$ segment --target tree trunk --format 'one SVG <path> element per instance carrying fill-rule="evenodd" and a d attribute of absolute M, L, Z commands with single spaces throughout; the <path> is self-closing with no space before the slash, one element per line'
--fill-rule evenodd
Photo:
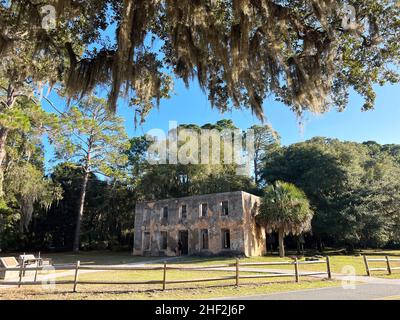
<path fill-rule="evenodd" d="M 7 138 L 9 134 L 10 130 L 10 129 L 2 127 L 0 127 L 0 200 L 1 202 L 4 198 L 4 185 L 3 187 L 4 179 L 4 161 L 6 157 L 6 148 Z M 16 95 L 15 88 L 10 83 L 7 90 L 6 108 L 1 108 L 1 113 L 2 113 L 7 109 L 8 109 L 12 108 L 16 100 Z"/>
<path fill-rule="evenodd" d="M 255 156 L 254 161 L 254 178 L 256 186 L 258 186 L 259 181 L 258 176 L 258 160 Z"/>
<path fill-rule="evenodd" d="M 319 252 L 323 252 L 322 243 L 322 241 L 320 237 L 318 237 L 317 244 L 317 251 Z"/>
<path fill-rule="evenodd" d="M 9 132 L 9 129 L 5 128 L 0 128 L 0 200 L 2 200 L 4 196 L 3 182 L 4 180 L 4 162 L 6 155 L 6 143 Z"/>
<path fill-rule="evenodd" d="M 75 234 L 73 247 L 73 251 L 75 252 L 79 252 L 80 244 L 80 233 L 82 217 L 83 217 L 85 199 L 86 195 L 86 191 L 89 177 L 89 171 L 85 170 L 84 177 L 83 176 L 82 186 L 79 205 L 79 211 L 77 216 Z"/>
<path fill-rule="evenodd" d="M 279 228 L 279 253 L 281 258 L 285 257 L 284 239 L 284 231 L 282 227 L 280 230 Z"/>
<path fill-rule="evenodd" d="M 297 254 L 300 255 L 301 251 L 301 245 L 300 240 L 297 236 L 296 242 L 297 250 Z"/>
<path fill-rule="evenodd" d="M 297 249 L 297 253 L 298 255 L 303 254 L 304 256 L 304 239 L 302 235 L 296 237 Z"/>

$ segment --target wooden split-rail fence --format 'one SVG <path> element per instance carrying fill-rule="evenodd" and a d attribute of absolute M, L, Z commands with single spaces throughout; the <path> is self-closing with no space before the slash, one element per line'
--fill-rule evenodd
<path fill-rule="evenodd" d="M 363 256 L 364 262 L 364 263 L 366 270 L 367 276 L 371 276 L 373 270 L 374 271 L 387 271 L 388 275 L 390 275 L 396 270 L 400 270 L 400 267 L 396 267 L 392 265 L 393 262 L 400 263 L 400 258 L 394 258 L 387 256 L 384 257 L 386 258 L 368 258 L 367 256 Z M 375 267 L 371 268 L 369 263 L 374 263 L 374 264 L 379 263 L 383 263 L 386 265 L 383 267 Z"/>
<path fill-rule="evenodd" d="M 329 256 L 325 260 L 305 261 L 301 261 L 297 260 L 284 262 L 249 262 L 241 263 L 237 258 L 235 263 L 231 264 L 210 265 L 196 266 L 181 266 L 165 263 L 161 265 L 147 266 L 118 266 L 82 265 L 78 260 L 75 265 L 63 266 L 52 266 L 54 270 L 69 271 L 73 271 L 73 280 L 60 280 L 52 279 L 57 284 L 67 285 L 69 284 L 73 285 L 73 292 L 77 292 L 77 285 L 162 285 L 162 290 L 166 290 L 168 284 L 178 284 L 208 282 L 235 280 L 235 285 L 239 286 L 241 280 L 268 278 L 289 277 L 294 277 L 295 282 L 300 282 L 301 276 L 309 276 L 326 275 L 328 279 L 332 279 L 330 260 Z M 79 280 L 79 272 L 84 270 L 97 271 L 141 271 L 158 270 L 162 271 L 163 276 L 162 280 L 138 281 L 103 281 L 99 280 L 93 281 Z M 48 269 L 48 267 L 41 266 L 27 267 L 23 263 L 21 267 L 0 269 L 0 271 L 15 271 L 19 272 L 19 281 L 0 281 L 0 285 L 16 286 L 20 287 L 30 285 L 41 285 L 42 281 L 37 280 L 38 272 Z M 209 278 L 185 279 L 175 279 L 168 280 L 168 270 L 189 271 L 223 271 L 235 273 L 231 276 L 225 276 Z M 322 264 L 326 265 L 326 271 L 320 272 L 307 272 L 302 275 L 300 269 L 300 265 L 318 265 Z M 258 269 L 258 267 L 270 267 L 272 266 L 293 266 L 294 273 L 289 273 L 290 269 L 280 269 L 280 272 L 270 272 L 262 268 Z M 33 281 L 26 281 L 22 278 L 25 271 L 36 272 Z M 253 274 L 244 274 L 242 273 L 255 273 Z M 255 266 L 256 268 L 248 269 Z"/>

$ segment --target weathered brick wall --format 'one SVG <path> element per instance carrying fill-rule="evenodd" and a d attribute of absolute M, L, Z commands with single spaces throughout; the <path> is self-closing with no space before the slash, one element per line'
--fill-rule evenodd
<path fill-rule="evenodd" d="M 189 235 L 188 240 L 188 253 L 209 255 L 214 254 L 241 253 L 248 255 L 255 254 L 262 251 L 260 241 L 265 241 L 261 234 L 252 231 L 247 232 L 244 228 L 250 228 L 253 220 L 250 219 L 250 212 L 259 198 L 242 192 L 225 193 L 197 196 L 140 203 L 136 205 L 134 252 L 135 255 L 152 255 L 157 256 L 161 255 L 174 256 L 176 248 L 178 244 L 179 231 L 187 230 Z M 230 250 L 222 249 L 222 229 L 230 229 Z M 203 228 L 208 230 L 209 246 L 208 250 L 202 250 L 201 245 L 200 232 Z M 143 236 L 143 232 L 150 232 L 151 236 L 151 251 L 142 251 Z M 161 250 L 159 238 L 161 230 L 168 232 L 168 250 Z M 221 204 L 224 201 L 228 201 L 229 207 L 229 216 L 221 216 L 222 211 Z M 207 217 L 200 217 L 200 207 L 202 203 L 208 203 L 208 213 Z M 180 209 L 182 205 L 186 205 L 187 209 L 187 218 L 183 220 L 180 216 Z M 249 245 L 245 243 L 245 234 L 249 240 L 254 244 L 258 244 L 255 250 L 249 250 Z M 165 206 L 168 206 L 168 221 L 162 220 L 162 211 Z M 257 236 L 261 236 L 259 240 L 253 238 Z M 250 203 L 245 204 L 244 200 Z"/>
<path fill-rule="evenodd" d="M 261 200 L 259 197 L 247 193 L 243 193 L 243 207 L 244 215 L 245 249 L 245 256 L 260 256 L 266 254 L 266 235 L 265 228 L 260 226 L 256 222 L 256 218 Z"/>

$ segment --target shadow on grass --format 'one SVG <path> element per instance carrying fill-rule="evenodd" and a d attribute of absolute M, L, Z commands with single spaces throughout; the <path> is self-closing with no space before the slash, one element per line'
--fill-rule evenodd
<path fill-rule="evenodd" d="M 79 260 L 82 265 L 111 265 L 135 263 L 150 262 L 162 263 L 164 258 L 169 264 L 186 264 L 207 262 L 230 263 L 237 257 L 233 256 L 191 256 L 175 257 L 171 259 L 171 257 L 152 257 L 134 256 L 128 251 L 121 252 L 105 251 L 85 251 L 78 253 L 69 252 L 53 253 L 41 253 L 42 258 L 51 258 L 56 265 L 74 264 Z M 322 253 L 315 250 L 307 250 L 302 254 L 298 254 L 297 251 L 287 250 L 286 260 L 290 260 L 290 257 L 297 257 L 328 256 L 358 256 L 362 255 L 375 256 L 400 256 L 400 250 L 367 249 L 350 252 L 345 249 L 326 248 Z M 280 259 L 278 252 L 268 252 L 265 257 Z M 1 254 L 1 256 L 11 256 L 18 257 L 19 253 L 9 253 L 5 254 Z M 38 254 L 34 252 L 29 252 L 36 255 Z"/>
<path fill-rule="evenodd" d="M 41 291 L 37 292 L 27 291 L 29 295 L 38 297 L 52 295 L 60 295 L 67 296 L 65 295 L 75 296 L 89 294 L 99 294 L 107 295 L 109 294 L 117 296 L 119 295 L 134 294 L 163 294 L 174 293 L 178 294 L 183 292 L 194 291 L 193 294 L 201 290 L 225 289 L 228 288 L 240 290 L 242 288 L 250 287 L 255 288 L 276 285 L 283 285 L 296 284 L 292 281 L 277 281 L 275 282 L 260 282 L 256 283 L 246 282 L 241 283 L 239 287 L 234 284 L 223 284 L 200 286 L 176 287 L 172 287 L 165 290 L 155 288 L 137 289 L 123 289 L 117 290 L 109 289 L 111 290 L 103 289 L 105 290 L 93 289 L 86 289 L 83 284 L 79 290 L 79 286 L 77 292 L 75 293 L 71 290 L 53 291 L 55 292 L 47 291 Z M 302 283 L 312 283 L 318 282 L 318 280 L 303 280 Z"/>

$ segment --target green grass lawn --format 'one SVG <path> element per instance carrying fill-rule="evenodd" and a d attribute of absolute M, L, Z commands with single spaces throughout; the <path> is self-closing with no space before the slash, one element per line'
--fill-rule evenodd
<path fill-rule="evenodd" d="M 59 285 L 53 290 L 44 290 L 39 286 L 25 286 L 21 289 L 0 289 L 0 299 L 154 299 L 196 299 L 269 293 L 340 285 L 340 282 L 302 276 L 300 283 L 295 283 L 293 275 L 292 277 L 261 279 L 244 279 L 240 281 L 241 286 L 236 289 L 234 280 L 217 281 L 201 283 L 169 284 L 166 291 L 162 291 L 162 284 L 142 285 L 78 285 L 78 293 L 72 293 L 72 285 Z M 65 264 L 74 263 L 79 259 L 83 265 L 108 265 L 150 261 L 151 265 L 159 265 L 163 260 L 159 258 L 141 257 L 132 257 L 130 253 L 104 252 L 85 252 L 78 254 L 54 254 L 42 256 L 52 258 L 55 264 Z M 80 273 L 79 281 L 94 281 L 99 280 L 113 282 L 162 280 L 163 274 L 162 270 L 151 270 L 147 271 L 103 271 L 91 273 Z M 331 259 L 332 273 L 343 273 L 346 266 L 354 267 L 357 275 L 366 275 L 363 257 L 359 255 L 333 255 Z M 183 271 L 167 270 L 167 280 L 209 278 L 229 276 L 234 276 L 234 271 L 199 271 L 187 270 Z M 191 265 L 206 266 L 218 264 L 231 264 L 235 263 L 235 258 L 214 257 L 210 258 L 184 257 L 177 260 L 171 260 L 167 262 L 176 266 L 186 266 Z M 242 258 L 239 262 L 264 262 L 291 261 L 290 258 L 280 258 L 276 256 L 267 256 L 263 257 Z M 386 252 L 370 250 L 362 253 L 375 258 L 387 255 L 399 258 L 400 251 L 390 251 Z M 326 264 L 315 265 L 300 265 L 300 271 L 326 271 Z M 384 272 L 373 272 L 373 276 L 395 279 L 400 279 L 400 271 L 395 271 L 390 277 Z M 289 265 L 285 266 L 265 266 L 256 268 L 278 269 L 294 271 L 294 266 Z M 385 263 L 370 263 L 370 267 L 385 267 Z M 256 273 L 241 271 L 241 275 L 252 275 Z M 58 280 L 73 280 L 72 275 Z M 400 265 L 393 263 L 394 267 Z"/>
<path fill-rule="evenodd" d="M 356 275 L 366 275 L 366 271 L 362 255 L 337 255 L 335 256 L 330 256 L 331 264 L 331 271 L 334 273 L 346 273 L 345 267 L 352 267 L 355 269 Z M 193 257 L 188 257 L 181 261 L 171 262 L 171 263 L 184 265 L 186 263 L 203 265 L 222 264 L 230 264 L 235 263 L 235 259 L 231 258 L 214 258 L 204 259 Z M 260 262 L 293 261 L 289 258 L 280 258 L 276 256 L 266 256 L 262 257 L 243 258 L 239 262 Z M 300 271 L 314 271 L 323 272 L 327 270 L 326 264 L 313 264 L 311 265 L 300 265 Z M 400 254 L 400 252 L 382 252 L 374 251 L 374 254 L 366 253 L 369 256 L 376 258 L 383 258 L 387 255 L 398 258 Z M 371 268 L 380 267 L 386 267 L 386 264 L 381 262 L 370 262 L 369 264 Z M 286 265 L 288 266 L 272 266 L 266 268 L 275 269 L 285 269 L 294 270 L 294 266 Z M 383 276 L 387 274 L 382 271 L 373 271 L 372 276 Z M 392 277 L 393 278 L 400 278 L 400 271 L 394 271 Z M 400 267 L 400 262 L 392 262 L 392 267 Z M 304 257 L 298 261 L 305 261 Z M 267 267 L 263 266 L 258 268 L 265 268 Z"/>
<path fill-rule="evenodd" d="M 38 299 L 42 300 L 65 299 L 71 300 L 92 299 L 165 299 L 173 300 L 194 299 L 201 299 L 221 297 L 240 296 L 256 294 L 265 294 L 277 292 L 316 288 L 340 285 L 340 283 L 335 281 L 313 279 L 306 277 L 301 278 L 301 282 L 297 284 L 292 276 L 275 279 L 244 279 L 240 281 L 240 286 L 236 289 L 234 280 L 215 281 L 204 283 L 168 284 L 166 291 L 162 291 L 162 284 L 140 285 L 87 285 L 79 284 L 77 293 L 72 293 L 73 285 L 58 285 L 50 290 L 45 290 L 38 286 L 24 286 L 19 289 L 6 289 L 0 290 L 0 299 Z M 80 274 L 79 281 L 115 281 L 119 282 L 136 281 L 163 280 L 163 271 L 155 270 L 149 271 L 112 271 Z M 167 270 L 167 280 L 211 278 L 235 275 L 233 272 L 219 271 L 185 271 Z M 59 280 L 73 280 L 72 275 Z M 248 272 L 243 272 L 242 275 L 255 274 Z"/>
<path fill-rule="evenodd" d="M 113 265 L 118 264 L 137 263 L 145 261 L 157 261 L 161 258 L 150 257 L 146 257 L 132 256 L 132 252 L 121 252 L 99 251 L 89 251 L 91 252 L 71 253 L 43 254 L 41 256 L 52 259 L 54 264 L 75 264 L 78 259 L 81 263 L 81 265 Z"/>
<path fill-rule="evenodd" d="M 90 251 L 92 252 L 83 252 L 78 254 L 68 253 L 42 254 L 42 257 L 51 258 L 56 265 L 63 264 L 75 264 L 77 260 L 81 260 L 81 265 L 108 265 L 132 263 L 139 263 L 144 261 L 158 263 L 162 262 L 162 258 L 158 257 L 142 257 L 132 256 L 130 252 Z M 343 268 L 347 266 L 351 266 L 355 268 L 357 275 L 366 275 L 366 272 L 362 256 L 360 254 L 356 255 L 330 255 L 331 261 L 332 272 L 337 273 L 343 273 Z M 184 257 L 176 261 L 168 261 L 168 263 L 179 265 L 195 264 L 200 265 L 227 264 L 234 264 L 235 258 L 214 257 L 210 258 L 188 257 Z M 400 258 L 400 250 L 382 251 L 384 250 L 365 250 L 361 252 L 372 258 L 383 258 L 387 255 L 396 258 Z M 274 255 L 270 255 L 262 257 L 242 258 L 239 262 L 260 262 L 291 261 L 291 258 L 280 258 Z M 326 271 L 326 265 L 301 265 L 299 270 L 310 271 Z M 288 269 L 293 270 L 294 266 L 271 266 L 270 269 Z M 370 267 L 386 267 L 385 263 L 370 262 Z M 373 272 L 373 276 L 385 276 L 385 272 Z M 400 277 L 400 271 L 394 271 L 392 278 Z M 400 262 L 393 262 L 393 267 L 400 267 Z M 331 253 L 327 250 L 327 254 Z M 299 260 L 304 261 L 304 258 Z M 16 257 L 18 254 L 14 254 Z"/>
<path fill-rule="evenodd" d="M 234 286 L 224 286 L 190 287 L 182 289 L 152 290 L 140 291 L 134 290 L 130 287 L 119 286 L 118 288 L 107 286 L 80 286 L 77 293 L 71 293 L 71 286 L 58 286 L 56 290 L 41 290 L 37 288 L 10 289 L 0 290 L 0 300 L 85 300 L 83 299 L 95 300 L 190 300 L 239 296 L 266 294 L 298 290 L 311 289 L 335 286 L 339 286 L 341 282 L 329 281 L 305 281 L 298 284 L 293 282 L 263 283 L 248 283 L 238 288 Z"/>
<path fill-rule="evenodd" d="M 84 252 L 77 254 L 70 253 L 64 254 L 54 254 L 44 255 L 42 256 L 52 258 L 54 264 L 69 264 L 76 263 L 77 259 L 81 261 L 81 265 L 107 265 L 133 263 L 139 263 L 145 261 L 153 261 L 158 264 L 163 261 L 161 257 L 141 257 L 133 256 L 128 252 L 124 253 L 116 252 Z M 331 269 L 333 273 L 341 273 L 345 272 L 345 267 L 349 266 L 354 267 L 357 275 L 367 275 L 362 255 L 331 255 Z M 200 265 L 227 264 L 232 264 L 236 262 L 234 258 L 215 257 L 211 258 L 188 257 L 184 257 L 176 261 L 168 261 L 168 263 L 179 265 L 195 264 Z M 361 252 L 372 258 L 383 258 L 387 255 L 396 258 L 400 258 L 400 251 L 390 251 L 369 250 Z M 287 257 L 282 259 L 277 256 L 265 256 L 261 257 L 242 258 L 239 262 L 264 262 L 287 261 L 292 261 Z M 307 271 L 326 271 L 326 265 L 322 264 L 314 265 L 300 265 L 300 270 Z M 380 267 L 386 267 L 385 263 L 377 262 L 369 262 L 371 268 Z M 285 269 L 294 270 L 294 266 L 271 266 L 270 269 Z M 385 276 L 387 272 L 379 271 L 373 271 L 372 276 Z M 394 271 L 391 278 L 400 278 L 400 271 Z M 400 267 L 400 262 L 392 262 L 393 267 Z M 305 258 L 299 260 L 304 262 Z"/>
<path fill-rule="evenodd" d="M 158 261 L 161 259 L 158 257 L 148 257 L 132 256 L 132 252 L 123 252 L 101 251 L 89 251 L 91 252 L 69 253 L 42 253 L 41 256 L 43 258 L 51 258 L 54 265 L 75 264 L 79 260 L 81 263 L 81 265 L 111 265 L 133 263 L 139 263 L 145 261 Z M 8 254 L 0 255 L 5 257 L 10 256 L 18 257 L 21 253 L 15 253 L 13 254 Z M 37 252 L 33 252 L 34 256 L 38 256 Z"/>

